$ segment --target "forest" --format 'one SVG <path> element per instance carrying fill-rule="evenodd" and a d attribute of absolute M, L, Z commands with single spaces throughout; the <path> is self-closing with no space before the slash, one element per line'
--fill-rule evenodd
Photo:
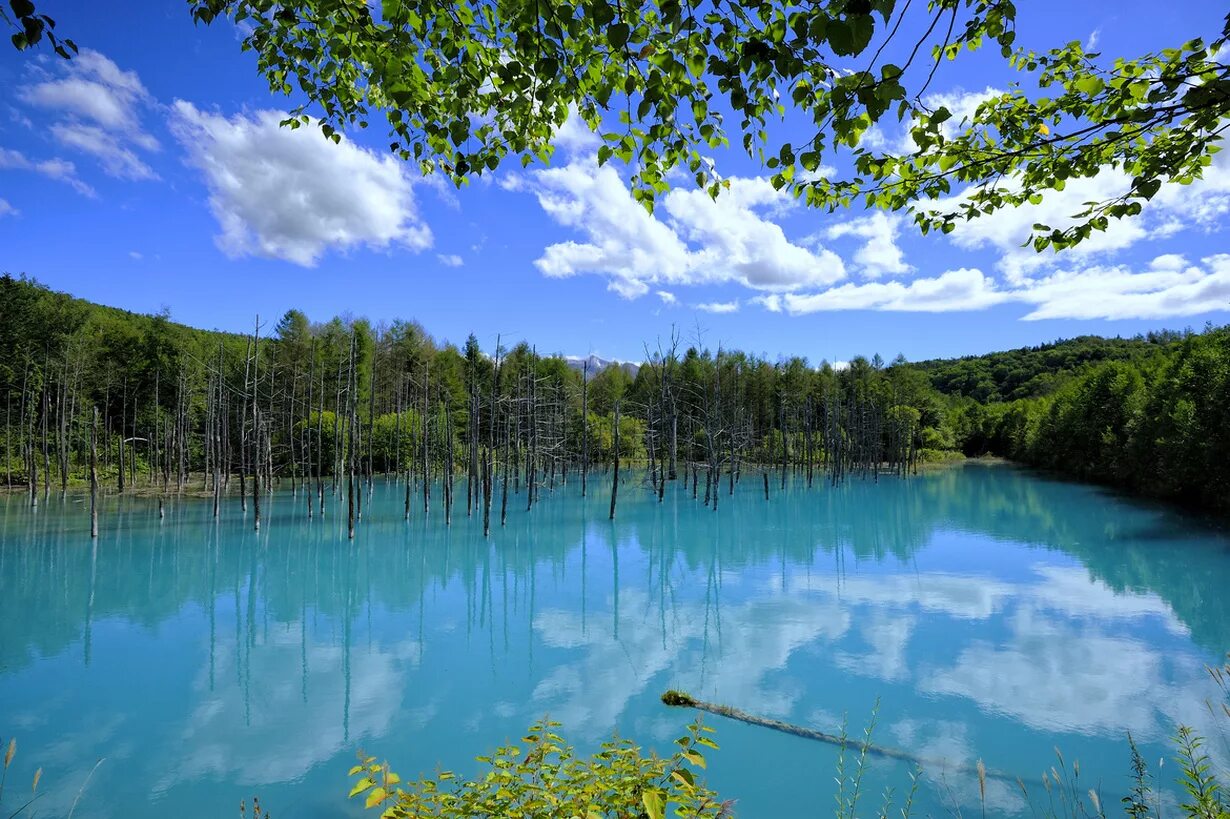
<path fill-rule="evenodd" d="M 990 455 L 1222 514 L 1230 511 L 1230 328 L 1156 333 L 1134 339 L 1085 337 L 988 355 L 919 362 L 858 357 L 840 368 L 795 357 L 773 361 L 675 334 L 649 346 L 639 366 L 611 364 L 597 372 L 521 341 L 483 348 L 474 334 L 461 346 L 436 340 L 414 320 L 376 326 L 364 319 L 313 321 L 293 308 L 274 322 L 255 319 L 251 335 L 218 333 L 94 304 L 46 288 L 32 279 L 5 274 L 0 280 L 0 387 L 4 394 L 4 486 L 28 492 L 30 503 L 86 483 L 118 492 L 195 493 L 253 503 L 259 527 L 261 490 L 306 484 L 318 501 L 305 504 L 304 515 L 324 514 L 324 493 L 348 491 L 351 529 L 362 514 L 362 494 L 352 488 L 385 473 L 406 477 L 405 515 L 429 513 L 435 504 L 451 519 L 457 490 L 466 513 L 506 519 L 511 503 L 531 507 L 542 492 L 573 479 L 586 491 L 591 469 L 636 464 L 660 496 L 669 480 L 692 481 L 692 493 L 717 509 L 720 492 L 754 469 L 767 497 L 794 472 L 812 481 L 910 472 L 929 462 Z M 615 516 L 617 483 L 612 487 L 611 516 Z"/>

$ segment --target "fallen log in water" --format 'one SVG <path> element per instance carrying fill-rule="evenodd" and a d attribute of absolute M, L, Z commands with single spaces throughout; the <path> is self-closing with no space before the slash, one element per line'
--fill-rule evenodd
<path fill-rule="evenodd" d="M 931 759 L 919 756 L 900 749 L 867 743 L 857 740 L 778 720 L 757 716 L 729 706 L 700 701 L 681 691 L 670 689 L 661 696 L 662 702 L 668 706 L 692 708 L 769 729 L 842 747 L 849 747 L 861 753 L 910 762 L 925 769 L 929 768 L 941 771 L 964 772 L 1025 785 L 1020 777 L 988 768 L 957 763 L 944 759 Z"/>

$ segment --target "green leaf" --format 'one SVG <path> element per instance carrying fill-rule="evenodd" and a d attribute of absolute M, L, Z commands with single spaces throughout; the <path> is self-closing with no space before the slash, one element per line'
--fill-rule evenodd
<path fill-rule="evenodd" d="M 613 49 L 622 49 L 628 41 L 630 34 L 630 28 L 628 24 L 622 22 L 618 22 L 610 26 L 607 31 L 607 39 Z"/>
<path fill-rule="evenodd" d="M 1093 96 L 1099 93 L 1104 87 L 1104 83 L 1102 79 L 1096 76 L 1087 76 L 1076 81 L 1074 86 L 1082 93 L 1088 96 Z"/>
<path fill-rule="evenodd" d="M 1151 199 L 1157 192 L 1160 188 L 1162 183 L 1160 179 L 1154 178 L 1150 179 L 1136 179 L 1134 185 L 1138 194 L 1146 199 Z"/>
<path fill-rule="evenodd" d="M 869 44 L 874 32 L 874 20 L 870 14 L 856 15 L 849 18 L 852 37 L 852 53 L 857 54 L 861 53 Z"/>
<path fill-rule="evenodd" d="M 649 818 L 650 819 L 664 819 L 665 813 L 663 801 L 661 794 L 655 790 L 645 790 L 642 795 L 642 801 Z"/>
<path fill-rule="evenodd" d="M 377 787 L 371 791 L 365 802 L 365 808 L 369 809 L 381 803 L 386 798 L 387 793 L 384 787 Z"/>
<path fill-rule="evenodd" d="M 849 23 L 843 20 L 834 19 L 830 21 L 827 27 L 828 42 L 836 55 L 843 56 L 851 55 L 853 51 L 854 35 Z"/>

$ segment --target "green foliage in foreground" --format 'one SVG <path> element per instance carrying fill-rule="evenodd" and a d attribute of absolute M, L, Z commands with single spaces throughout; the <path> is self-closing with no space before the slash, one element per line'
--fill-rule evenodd
<path fill-rule="evenodd" d="M 679 749 L 670 757 L 647 756 L 630 740 L 610 740 L 591 758 L 582 758 L 553 731 L 559 723 L 543 722 L 532 726 L 520 745 L 504 745 L 489 756 L 477 758 L 490 770 L 475 779 L 465 781 L 448 772 L 404 785 L 398 775 L 370 756 L 349 771 L 356 780 L 349 796 L 364 799 L 367 808 L 379 808 L 386 819 L 417 817 L 581 817 L 588 819 L 635 817 L 661 819 L 668 814 L 680 817 L 726 817 L 731 808 L 697 780 L 696 771 L 706 766 L 702 749 L 717 749 L 717 745 L 706 735 L 711 731 L 694 722 L 677 742 Z"/>

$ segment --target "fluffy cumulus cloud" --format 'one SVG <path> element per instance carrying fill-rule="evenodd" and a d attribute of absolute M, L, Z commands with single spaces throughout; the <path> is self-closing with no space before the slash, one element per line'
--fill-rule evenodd
<path fill-rule="evenodd" d="M 1230 308 L 1230 254 L 1218 254 L 1206 258 L 1196 265 L 1176 265 L 1173 255 L 1160 256 L 1142 269 L 1135 270 L 1126 265 L 1060 270 L 1025 282 L 1014 297 L 1033 304 L 1033 310 L 1024 317 L 1031 320 L 1055 318 L 1093 319 L 1162 318 L 1183 316 Z"/>
<path fill-rule="evenodd" d="M 293 130 L 278 126 L 283 114 L 272 110 L 228 117 L 200 110 L 190 103 L 176 100 L 172 113 L 172 129 L 185 149 L 189 163 L 201 171 L 209 193 L 209 205 L 222 230 L 216 239 L 221 250 L 233 256 L 256 255 L 282 259 L 312 267 L 327 249 L 404 247 L 419 252 L 432 245 L 432 232 L 419 218 L 412 184 L 402 164 L 390 157 L 381 157 L 344 139 L 338 145 L 322 138 L 313 126 Z"/>
<path fill-rule="evenodd" d="M 853 260 L 866 278 L 878 278 L 885 275 L 901 275 L 910 272 L 913 268 L 905 260 L 903 251 L 896 242 L 904 218 L 898 214 L 891 215 L 877 211 L 866 217 L 840 223 L 829 228 L 825 234 L 831 240 L 846 237 L 856 237 L 864 241 L 854 253 Z"/>
<path fill-rule="evenodd" d="M 530 191 L 551 220 L 580 234 L 580 239 L 549 245 L 535 264 L 548 277 L 566 277 L 587 274 L 608 278 L 610 289 L 629 299 L 642 296 L 662 285 L 681 286 L 735 282 L 759 291 L 780 292 L 827 285 L 846 276 L 842 259 L 824 248 L 793 242 L 772 218 L 791 206 L 792 201 L 762 178 L 731 178 L 729 188 L 715 201 L 700 190 L 677 188 L 665 196 L 653 215 L 632 199 L 627 184 L 613 166 L 598 167 L 592 154 L 593 142 L 573 126 L 564 127 L 562 148 L 570 157 L 566 164 L 504 181 L 507 188 Z"/>
<path fill-rule="evenodd" d="M 1064 191 L 1048 193 L 1040 204 L 1007 209 L 959 225 L 950 236 L 920 238 L 904 214 L 873 212 L 833 217 L 809 237 L 793 238 L 781 226 L 796 203 L 760 177 L 733 177 L 716 200 L 684 183 L 664 195 L 652 215 L 632 199 L 625 176 L 612 165 L 599 168 L 595 162 L 596 139 L 573 118 L 562 128 L 558 142 L 563 165 L 504 180 L 504 188 L 531 193 L 551 220 L 574 234 L 569 239 L 548 245 L 534 264 L 548 277 L 595 275 L 607 278 L 609 288 L 627 299 L 654 293 L 667 305 L 675 305 L 677 288 L 740 285 L 751 291 L 746 297 L 693 301 L 693 309 L 728 314 L 753 304 L 768 312 L 795 316 L 841 310 L 940 312 L 984 310 L 999 305 L 1017 305 L 1021 319 L 1148 319 L 1187 316 L 1229 308 L 1226 257 L 1216 254 L 1191 263 L 1171 252 L 1147 263 L 1138 256 L 1144 242 L 1165 240 L 1185 231 L 1216 232 L 1230 213 L 1230 151 L 1219 154 L 1203 179 L 1188 187 L 1164 186 L 1140 218 L 1117 221 L 1076 248 L 1060 253 L 1037 253 L 1021 246 L 1036 222 L 1062 228 L 1090 201 L 1114 197 L 1131 183 L 1124 173 L 1111 169 L 1092 179 L 1070 181 Z M 952 110 L 951 131 L 998 88 L 932 94 L 924 102 Z M 961 190 L 935 207 L 953 208 L 970 192 Z M 907 136 L 882 141 L 896 150 L 910 149 Z"/>
<path fill-rule="evenodd" d="M 1038 253 L 1022 245 L 1036 222 L 1060 228 L 1073 224 L 1087 202 L 1111 199 L 1130 188 L 1129 175 L 1111 168 L 1091 179 L 1071 180 L 1063 191 L 1048 192 L 1039 204 L 1004 209 L 958 225 L 947 241 L 960 251 L 991 251 L 997 276 L 969 268 L 935 276 L 922 275 L 908 282 L 846 284 L 815 293 L 786 294 L 780 301 L 765 304 L 765 308 L 797 314 L 836 309 L 864 309 L 914 311 L 975 310 L 998 304 L 1015 303 L 1024 306 L 1023 319 L 1164 319 L 1230 309 L 1229 267 L 1226 254 L 1211 255 L 1189 264 L 1181 255 L 1167 252 L 1149 261 L 1138 258 L 1143 247 L 1178 236 L 1221 231 L 1230 212 L 1230 155 L 1221 152 L 1201 179 L 1188 186 L 1165 185 L 1137 218 L 1110 221 L 1108 229 L 1061 253 Z M 867 244 L 857 250 L 852 261 L 869 276 L 892 271 L 872 260 L 895 259 L 895 235 L 870 223 L 877 215 L 831 227 L 825 234 L 831 239 L 847 236 L 869 237 Z M 970 110 L 987 92 L 940 101 L 958 111 Z M 969 194 L 965 190 L 940 206 L 949 208 Z"/>
<path fill-rule="evenodd" d="M 457 254 L 437 254 L 437 260 L 444 266 L 454 268 L 462 267 L 465 264 L 463 258 Z"/>
<path fill-rule="evenodd" d="M 50 127 L 51 135 L 66 148 L 94 156 L 109 175 L 127 179 L 154 179 L 158 176 L 141 155 L 159 149 L 159 142 L 142 127 L 142 112 L 155 104 L 136 73 L 120 69 L 113 61 L 98 52 L 86 49 L 73 60 L 57 64 L 57 75 L 45 75 L 21 92 L 21 100 L 31 106 L 51 111 L 57 119 Z"/>

